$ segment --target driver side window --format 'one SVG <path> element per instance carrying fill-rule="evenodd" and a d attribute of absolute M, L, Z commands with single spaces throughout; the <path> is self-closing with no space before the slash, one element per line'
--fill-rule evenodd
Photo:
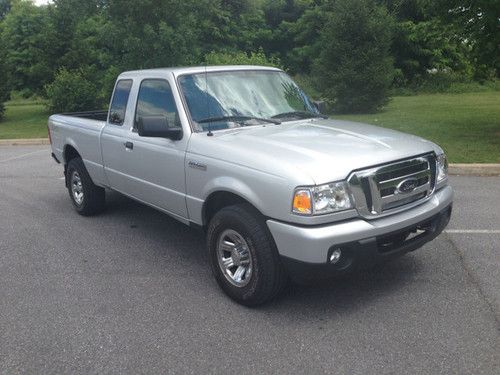
<path fill-rule="evenodd" d="M 168 128 L 175 127 L 180 127 L 180 121 L 170 85 L 166 80 L 160 79 L 146 79 L 141 82 L 139 90 L 134 123 L 134 129 L 137 129 L 139 121 L 144 117 L 165 117 Z"/>

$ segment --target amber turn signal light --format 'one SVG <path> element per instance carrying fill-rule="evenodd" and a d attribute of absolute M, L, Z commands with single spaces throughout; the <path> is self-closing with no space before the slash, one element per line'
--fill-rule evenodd
<path fill-rule="evenodd" d="M 297 190 L 294 195 L 293 204 L 293 211 L 294 213 L 303 214 L 310 214 L 312 213 L 312 209 L 311 194 L 309 190 Z"/>

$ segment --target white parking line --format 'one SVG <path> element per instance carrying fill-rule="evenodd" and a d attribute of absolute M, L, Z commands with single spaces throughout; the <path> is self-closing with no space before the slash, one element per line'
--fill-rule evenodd
<path fill-rule="evenodd" d="M 444 231 L 447 233 L 457 233 L 476 234 L 500 234 L 500 228 L 499 230 L 493 229 L 495 230 L 479 229 L 473 229 L 469 230 L 465 229 L 449 229 Z"/>
<path fill-rule="evenodd" d="M 28 153 L 20 155 L 5 159 L 1 160 L 0 159 L 0 163 L 9 161 L 18 159 L 23 158 L 27 156 L 44 152 L 46 152 L 48 151 L 44 149 L 44 150 L 33 151 L 33 152 Z"/>

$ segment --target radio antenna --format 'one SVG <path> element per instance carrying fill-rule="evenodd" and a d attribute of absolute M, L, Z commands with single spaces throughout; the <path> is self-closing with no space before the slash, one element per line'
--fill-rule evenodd
<path fill-rule="evenodd" d="M 205 61 L 205 94 L 206 104 L 207 116 L 210 120 L 211 115 L 210 114 L 210 108 L 208 94 L 208 85 L 207 66 Z M 212 121 L 209 121 L 208 126 L 208 131 L 207 136 L 213 136 L 212 129 L 211 130 Z"/>

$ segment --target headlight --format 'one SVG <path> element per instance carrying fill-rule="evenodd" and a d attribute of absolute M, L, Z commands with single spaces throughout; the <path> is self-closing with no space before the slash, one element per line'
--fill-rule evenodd
<path fill-rule="evenodd" d="M 437 177 L 436 175 L 437 182 L 440 182 L 444 180 L 448 177 L 448 164 L 447 159 L 445 154 L 444 153 L 437 156 Z"/>
<path fill-rule="evenodd" d="M 335 212 L 353 208 L 353 204 L 347 182 L 338 182 L 305 188 L 301 187 L 296 189 L 294 195 L 292 211 L 297 214 L 308 215 L 312 214 L 317 215 Z"/>

